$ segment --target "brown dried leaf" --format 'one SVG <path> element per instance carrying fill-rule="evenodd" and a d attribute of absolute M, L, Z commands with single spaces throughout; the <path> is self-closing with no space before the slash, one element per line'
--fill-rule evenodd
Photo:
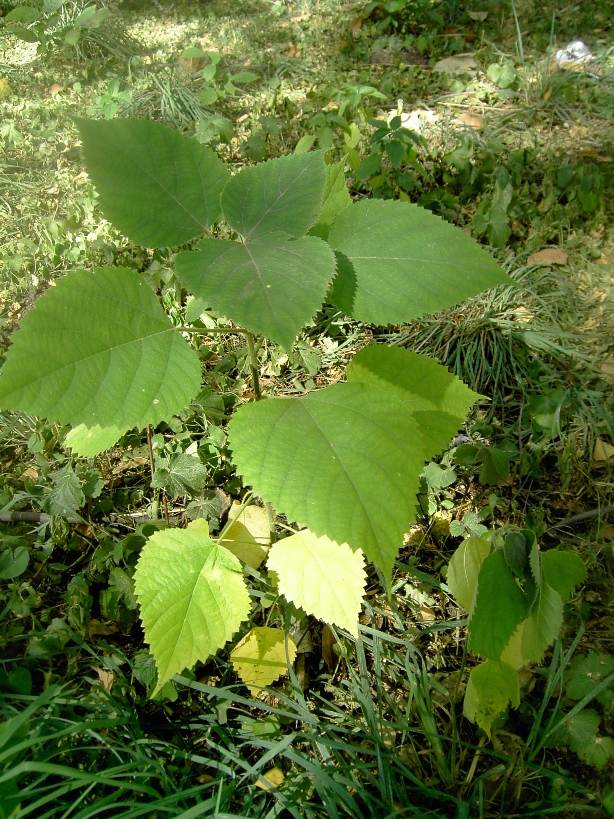
<path fill-rule="evenodd" d="M 457 121 L 462 124 L 475 129 L 476 130 L 481 130 L 483 127 L 483 120 L 481 116 L 467 112 L 465 112 L 458 117 Z"/>
<path fill-rule="evenodd" d="M 567 264 L 568 260 L 568 256 L 565 252 L 558 248 L 550 247 L 531 255 L 527 260 L 527 264 L 546 265 L 553 265 L 551 264 L 562 265 Z"/>
<path fill-rule="evenodd" d="M 600 438 L 597 438 L 593 453 L 593 460 L 597 462 L 608 462 L 614 460 L 614 447 Z"/>
<path fill-rule="evenodd" d="M 48 93 L 52 95 L 56 95 L 64 90 L 64 87 L 58 84 L 59 83 L 55 83 L 48 89 Z"/>
<path fill-rule="evenodd" d="M 113 672 L 102 668 L 97 668 L 96 671 L 98 678 L 103 689 L 108 692 L 111 691 L 113 684 L 115 676 Z"/>

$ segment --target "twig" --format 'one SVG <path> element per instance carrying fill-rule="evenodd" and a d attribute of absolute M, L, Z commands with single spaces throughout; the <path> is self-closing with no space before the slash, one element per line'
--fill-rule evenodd
<path fill-rule="evenodd" d="M 545 530 L 548 532 L 592 518 L 604 516 L 608 514 L 614 513 L 614 506 L 610 506 L 584 512 L 563 520 Z"/>
<path fill-rule="evenodd" d="M 254 335 L 249 331 L 245 331 L 250 359 L 250 365 L 255 399 L 256 401 L 260 400 L 262 396 L 261 391 L 259 377 L 259 364 L 255 347 Z"/>

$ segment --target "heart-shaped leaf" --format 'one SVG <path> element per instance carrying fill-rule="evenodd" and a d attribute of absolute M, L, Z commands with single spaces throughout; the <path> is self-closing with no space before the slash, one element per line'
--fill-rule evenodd
<path fill-rule="evenodd" d="M 288 236 L 278 233 L 259 240 L 242 243 L 211 239 L 199 243 L 199 252 L 183 252 L 176 258 L 177 274 L 184 287 L 209 304 L 219 313 L 257 333 L 266 335 L 290 352 L 296 335 L 310 321 L 322 304 L 335 271 L 335 258 L 328 245 L 318 237 L 308 237 L 289 241 Z"/>
<path fill-rule="evenodd" d="M 420 475 L 425 461 L 443 449 L 458 429 L 470 406 L 479 397 L 433 360 L 402 349 L 374 345 L 358 352 L 348 371 L 348 383 L 333 385 L 298 398 L 275 398 L 243 406 L 236 411 L 230 425 L 230 442 L 238 470 L 262 497 L 273 502 L 276 509 L 292 520 L 307 526 L 313 533 L 361 550 L 390 577 L 393 563 L 415 510 Z"/>

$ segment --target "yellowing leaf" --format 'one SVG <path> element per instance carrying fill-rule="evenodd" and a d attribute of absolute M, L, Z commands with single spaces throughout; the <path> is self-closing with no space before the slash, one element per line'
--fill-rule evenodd
<path fill-rule="evenodd" d="M 279 591 L 289 600 L 307 612 L 330 624 L 343 627 L 358 639 L 358 619 L 366 582 L 363 553 L 359 550 L 355 552 L 346 544 L 339 544 L 324 536 L 319 538 L 307 529 L 273 544 L 267 562 L 267 567 L 277 573 Z"/>
<path fill-rule="evenodd" d="M 231 552 L 244 563 L 254 569 L 258 569 L 266 557 L 268 550 L 268 546 L 262 544 L 257 541 L 244 524 L 239 521 L 234 521 L 231 526 L 227 529 L 223 538 L 218 542 Z"/>
<path fill-rule="evenodd" d="M 278 789 L 283 783 L 285 776 L 282 770 L 278 767 L 274 767 L 263 774 L 261 778 L 255 782 L 255 787 L 268 791 L 272 790 L 271 786 Z"/>
<path fill-rule="evenodd" d="M 501 662 L 510 666 L 517 671 L 527 664 L 527 662 L 522 653 L 522 641 L 526 621 L 522 621 L 510 639 L 503 651 L 500 658 Z"/>
<path fill-rule="evenodd" d="M 609 461 L 614 459 L 614 446 L 611 445 L 599 438 L 598 438 L 595 443 L 593 454 L 594 461 L 601 462 Z"/>
<path fill-rule="evenodd" d="M 288 662 L 293 663 L 296 656 L 296 646 L 293 640 L 288 636 L 288 651 L 286 655 L 286 635 L 283 630 L 269 627 L 255 627 L 240 641 L 230 655 L 230 659 L 237 674 L 253 695 L 258 694 L 261 688 L 270 684 L 288 671 Z"/>
<path fill-rule="evenodd" d="M 235 500 L 228 514 L 229 520 L 234 521 L 225 532 L 224 537 L 219 542 L 247 565 L 257 570 L 267 556 L 270 542 L 270 523 L 267 510 L 259 506 L 253 505 L 243 508 L 241 504 Z"/>
<path fill-rule="evenodd" d="M 472 669 L 467 686 L 463 707 L 464 714 L 470 721 L 475 722 L 490 736 L 492 724 L 498 716 L 504 713 L 509 703 L 514 707 L 518 707 L 520 698 L 518 673 L 506 663 L 488 660 Z"/>

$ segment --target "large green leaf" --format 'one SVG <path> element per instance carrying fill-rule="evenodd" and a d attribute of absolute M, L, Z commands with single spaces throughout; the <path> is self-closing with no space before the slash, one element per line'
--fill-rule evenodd
<path fill-rule="evenodd" d="M 141 553 L 134 576 L 136 596 L 139 602 L 145 637 L 155 658 L 158 674 L 156 693 L 174 674 L 191 667 L 198 661 L 203 661 L 231 638 L 250 613 L 250 601 L 240 562 L 226 549 L 213 543 L 207 536 L 194 530 L 175 530 L 157 531 L 146 543 Z"/>
<path fill-rule="evenodd" d="M 469 647 L 486 658 L 499 661 L 501 654 L 519 625 L 527 613 L 527 604 L 524 596 L 507 566 L 503 550 L 499 549 L 484 559 L 478 577 L 477 596 L 469 627 Z"/>
<path fill-rule="evenodd" d="M 487 660 L 471 670 L 463 705 L 464 716 L 477 724 L 490 736 L 492 724 L 500 715 L 504 713 L 509 703 L 516 708 L 519 704 L 520 696 L 518 674 L 512 667 L 503 662 Z"/>
<path fill-rule="evenodd" d="M 288 155 L 245 168 L 230 179 L 222 195 L 222 204 L 224 215 L 231 227 L 246 238 L 251 239 L 271 233 L 282 232 L 294 237 L 302 237 L 317 220 L 322 207 L 326 181 L 326 171 L 322 151 Z"/>
<path fill-rule="evenodd" d="M 414 204 L 385 200 L 364 200 L 343 209 L 331 226 L 328 241 L 341 258 L 331 297 L 339 308 L 357 319 L 377 325 L 397 324 L 453 305 L 496 285 L 513 283 L 489 254 L 464 232 Z"/>
<path fill-rule="evenodd" d="M 335 271 L 335 258 L 328 245 L 319 238 L 309 237 L 288 241 L 288 235 L 278 233 L 259 240 L 242 243 L 208 238 L 199 244 L 199 252 L 183 252 L 176 258 L 177 274 L 184 287 L 207 302 L 219 313 L 257 333 L 262 334 L 276 341 L 289 352 L 298 333 L 311 319 L 320 307 Z"/>
<path fill-rule="evenodd" d="M 308 530 L 302 531 L 278 541 L 271 547 L 267 561 L 267 567 L 278 575 L 278 590 L 289 600 L 309 614 L 313 615 L 327 623 L 340 626 L 358 638 L 358 619 L 365 590 L 366 576 L 362 552 L 351 550 L 347 544 L 338 544 L 326 537 L 318 538 Z"/>
<path fill-rule="evenodd" d="M 156 122 L 136 119 L 96 120 L 76 119 L 81 137 L 87 171 L 97 189 L 103 214 L 120 230 L 137 243 L 151 247 L 181 244 L 203 233 L 221 214 L 221 192 L 230 176 L 228 169 L 212 150 L 192 139 Z"/>
<path fill-rule="evenodd" d="M 433 360 L 399 348 L 374 345 L 358 352 L 348 370 L 348 383 L 333 385 L 299 398 L 276 398 L 245 405 L 236 411 L 230 423 L 229 439 L 238 470 L 263 498 L 272 501 L 279 512 L 309 528 L 313 533 L 361 550 L 389 576 L 405 532 L 414 515 L 422 465 L 446 446 L 478 396 Z"/>
<path fill-rule="evenodd" d="M 183 409 L 197 394 L 200 382 L 200 364 L 195 353 L 166 317 L 153 291 L 137 273 L 123 268 L 101 268 L 93 272 L 77 271 L 69 274 L 46 292 L 21 322 L 0 375 L 0 405 L 75 426 L 116 428 L 117 438 L 128 429 L 158 423 Z M 110 447 L 110 438 L 99 434 L 93 437 L 104 448 Z"/>

